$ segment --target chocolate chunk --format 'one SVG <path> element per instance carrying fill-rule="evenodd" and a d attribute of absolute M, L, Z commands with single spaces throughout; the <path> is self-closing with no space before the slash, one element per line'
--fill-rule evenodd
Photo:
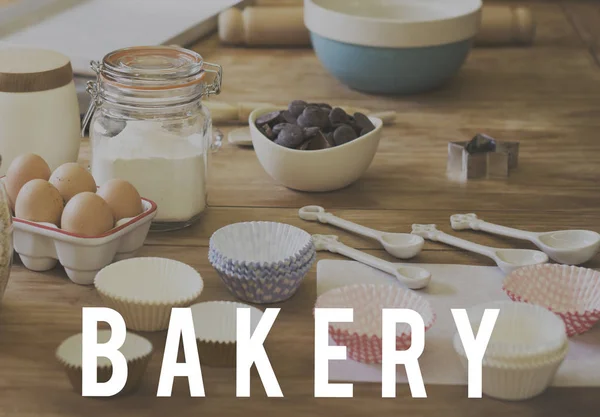
<path fill-rule="evenodd" d="M 296 118 L 301 115 L 304 110 L 307 106 L 307 102 L 300 100 L 295 100 L 291 102 L 290 102 L 288 106 L 288 111 Z"/>
<path fill-rule="evenodd" d="M 361 113 L 358 112 L 354 114 L 354 117 L 356 126 L 360 127 L 361 132 L 364 128 L 368 128 L 372 130 L 376 128 L 375 127 L 368 117 L 365 115 Z"/>
<path fill-rule="evenodd" d="M 272 140 L 278 135 L 276 135 L 268 124 L 265 124 L 260 130 L 266 137 Z"/>
<path fill-rule="evenodd" d="M 313 127 L 326 128 L 330 124 L 328 114 L 327 112 L 317 107 L 309 106 L 303 111 L 302 115 L 299 116 L 297 120 L 298 125 L 305 128 L 309 127 Z"/>
<path fill-rule="evenodd" d="M 290 148 L 295 148 L 302 144 L 304 140 L 304 136 L 302 128 L 296 125 L 290 124 L 285 125 L 279 133 L 275 142 L 276 143 L 282 146 Z"/>
<path fill-rule="evenodd" d="M 268 113 L 257 118 L 256 121 L 256 125 L 260 127 L 261 127 L 266 124 L 270 124 L 273 123 L 278 120 L 281 114 L 281 111 L 276 111 L 274 112 Z"/>
<path fill-rule="evenodd" d="M 362 129 L 359 135 L 359 136 L 363 136 L 373 131 L 375 129 L 373 128 L 366 128 Z"/>
<path fill-rule="evenodd" d="M 310 138 L 309 140 L 305 140 L 301 145 L 296 148 L 298 150 L 307 150 L 310 144 L 311 140 Z"/>
<path fill-rule="evenodd" d="M 320 131 L 321 130 L 317 127 L 309 127 L 303 129 L 304 135 L 305 138 L 308 139 L 315 137 Z"/>
<path fill-rule="evenodd" d="M 330 111 L 332 110 L 332 106 L 326 103 L 314 103 L 313 105 L 329 112 Z"/>
<path fill-rule="evenodd" d="M 329 133 L 324 135 L 327 141 L 331 146 L 332 147 L 336 147 L 333 134 L 335 133 L 331 132 Z"/>
<path fill-rule="evenodd" d="M 308 141 L 308 145 L 305 150 L 318 150 L 330 148 L 332 147 L 332 145 L 321 132 L 318 132 L 318 133 L 315 137 Z"/>
<path fill-rule="evenodd" d="M 333 109 L 332 109 L 330 113 L 329 114 L 329 119 L 332 125 L 336 125 L 349 123 L 349 118 L 347 114 L 343 109 L 337 107 Z"/>
<path fill-rule="evenodd" d="M 294 116 L 291 112 L 287 111 L 283 111 L 281 114 L 281 118 L 287 123 L 293 124 L 297 124 L 297 117 Z"/>
<path fill-rule="evenodd" d="M 288 123 L 278 123 L 280 124 L 276 124 L 272 129 L 274 135 L 277 136 L 278 136 L 281 131 L 284 128 L 290 124 Z"/>
<path fill-rule="evenodd" d="M 496 143 L 495 139 L 489 136 L 484 134 L 479 133 L 469 141 L 465 147 L 465 148 L 469 154 L 492 152 L 496 151 Z"/>
<path fill-rule="evenodd" d="M 333 139 L 336 146 L 339 146 L 349 142 L 357 138 L 358 136 L 353 128 L 347 125 L 342 125 L 335 130 L 333 134 Z"/>

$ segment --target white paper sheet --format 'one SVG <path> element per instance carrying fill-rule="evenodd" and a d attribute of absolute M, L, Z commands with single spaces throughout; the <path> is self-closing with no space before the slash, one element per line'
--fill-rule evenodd
<path fill-rule="evenodd" d="M 82 0 L 78 3 L 70 0 L 74 5 L 67 9 L 46 18 L 37 23 L 10 33 L 0 41 L 7 44 L 32 46 L 59 51 L 70 57 L 75 73 L 89 73 L 89 60 L 100 60 L 111 51 L 128 46 L 155 45 L 180 41 L 190 42 L 216 28 L 216 16 L 222 11 L 238 3 L 242 0 Z"/>
<path fill-rule="evenodd" d="M 456 330 L 450 309 L 455 308 L 466 308 L 484 302 L 509 299 L 502 290 L 503 273 L 497 267 L 481 267 L 475 266 L 421 264 L 432 273 L 432 282 L 428 288 L 419 292 L 429 300 L 437 315 L 436 323 L 426 334 L 425 350 L 420 360 L 420 365 L 425 384 L 467 385 L 466 374 L 458 360 L 452 345 L 452 339 Z M 570 339 L 570 350 L 555 379 L 553 386 L 600 386 L 600 324 L 587 333 Z M 322 260 L 317 264 L 317 295 L 340 286 L 361 283 L 399 284 L 389 275 L 353 261 Z M 330 362 L 329 377 L 331 381 L 372 382 L 381 382 L 381 366 L 367 365 L 350 360 Z M 397 383 L 407 383 L 407 378 L 403 367 L 398 366 Z"/>

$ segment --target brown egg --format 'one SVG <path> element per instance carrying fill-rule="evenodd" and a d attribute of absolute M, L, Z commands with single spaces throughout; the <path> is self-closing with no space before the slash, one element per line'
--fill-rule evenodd
<path fill-rule="evenodd" d="M 130 183 L 121 179 L 113 179 L 108 181 L 100 187 L 98 193 L 108 204 L 111 208 L 116 222 L 124 218 L 134 217 L 142 213 L 143 209 L 141 197 L 135 187 Z"/>
<path fill-rule="evenodd" d="M 114 220 L 111 209 L 106 201 L 95 193 L 89 192 L 84 192 L 76 195 L 67 203 L 62 214 L 61 223 L 61 228 L 66 231 L 77 234 L 90 237 L 101 235 L 114 227 Z"/>
<path fill-rule="evenodd" d="M 21 189 L 16 200 L 15 215 L 19 218 L 36 222 L 45 222 L 60 226 L 60 221 L 64 206 L 63 200 L 60 194 L 56 188 L 46 180 L 40 179 L 35 179 L 26 183 Z"/>
<path fill-rule="evenodd" d="M 83 192 L 96 192 L 97 188 L 93 177 L 91 173 L 80 165 L 76 163 L 66 163 L 57 168 L 52 174 L 49 180 L 59 191 L 66 204 L 74 196 Z"/>
<path fill-rule="evenodd" d="M 34 179 L 48 180 L 51 174 L 51 170 L 43 158 L 35 154 L 23 154 L 14 159 L 8 169 L 6 174 L 5 183 L 6 190 L 9 197 L 11 207 L 14 211 L 16 199 L 21 188 L 28 182 Z"/>

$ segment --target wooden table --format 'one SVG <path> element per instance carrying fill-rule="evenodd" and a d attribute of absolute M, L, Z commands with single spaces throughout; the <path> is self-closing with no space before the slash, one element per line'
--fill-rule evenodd
<path fill-rule="evenodd" d="M 296 209 L 307 204 L 320 204 L 347 218 L 375 228 L 406 233 L 412 223 L 436 223 L 448 231 L 450 214 L 475 211 L 491 221 L 536 230 L 586 227 L 600 232 L 600 162 L 600 52 L 600 2 L 550 1 L 532 3 L 539 20 L 537 44 L 532 48 L 475 49 L 460 73 L 450 84 L 435 92 L 406 98 L 374 97 L 351 91 L 326 74 L 311 50 L 247 50 L 220 47 L 214 38 L 196 46 L 208 61 L 220 63 L 225 67 L 224 89 L 220 101 L 287 101 L 298 98 L 331 103 L 342 102 L 377 109 L 396 109 L 400 115 L 398 125 L 386 128 L 379 152 L 364 178 L 349 188 L 334 193 L 312 194 L 290 191 L 275 183 L 262 169 L 252 151 L 226 145 L 212 159 L 209 208 L 198 225 L 176 233 L 151 235 L 140 255 L 170 257 L 197 267 L 207 284 L 202 299 L 232 299 L 207 261 L 207 243 L 212 232 L 229 223 L 252 220 L 273 220 L 297 225 L 312 233 L 331 232 L 328 227 L 300 221 Z M 284 394 L 284 399 L 267 399 L 259 379 L 253 379 L 251 399 L 235 399 L 235 371 L 203 368 L 207 398 L 190 399 L 186 380 L 176 380 L 172 399 L 155 399 L 165 333 L 149 335 L 157 350 L 140 391 L 136 395 L 117 399 L 88 399 L 74 394 L 53 355 L 61 340 L 81 330 L 81 307 L 102 305 L 94 289 L 72 284 L 60 268 L 46 273 L 33 273 L 16 264 L 0 312 L 0 416 L 23 417 L 27 416 L 188 415 L 255 415 L 304 416 L 308 415 L 379 416 L 395 415 L 420 416 L 587 416 L 598 415 L 600 408 L 598 389 L 553 389 L 531 401 L 510 404 L 489 399 L 468 400 L 466 386 L 427 386 L 429 399 L 411 399 L 407 385 L 399 385 L 397 399 L 381 399 L 379 384 L 355 384 L 354 399 L 313 399 L 313 325 L 311 308 L 315 299 L 315 267 L 294 298 L 279 306 L 283 309 L 270 335 L 270 358 Z M 473 181 L 463 187 L 445 180 L 446 142 L 467 139 L 479 131 L 505 140 L 521 140 L 520 168 L 507 181 Z M 429 242 L 416 262 L 491 265 L 490 260 Z M 344 242 L 390 260 L 375 243 L 338 231 Z M 466 231 L 463 236 L 482 243 L 508 246 L 528 244 Z M 587 265 L 600 268 L 600 256 Z M 87 143 L 82 149 L 82 160 L 87 159 Z M 319 259 L 336 257 L 322 254 Z"/>

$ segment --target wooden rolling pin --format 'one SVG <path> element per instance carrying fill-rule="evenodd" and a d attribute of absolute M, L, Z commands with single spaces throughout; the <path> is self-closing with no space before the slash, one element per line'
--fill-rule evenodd
<path fill-rule="evenodd" d="M 309 33 L 304 24 L 303 7 L 247 7 L 243 10 L 233 8 L 221 13 L 219 17 L 219 37 L 223 43 L 242 46 L 310 46 L 310 40 Z M 480 30 L 475 39 L 475 44 L 479 46 L 510 45 L 531 45 L 535 36 L 535 23 L 530 9 L 525 7 L 491 5 L 487 5 L 482 8 L 482 18 Z"/>

